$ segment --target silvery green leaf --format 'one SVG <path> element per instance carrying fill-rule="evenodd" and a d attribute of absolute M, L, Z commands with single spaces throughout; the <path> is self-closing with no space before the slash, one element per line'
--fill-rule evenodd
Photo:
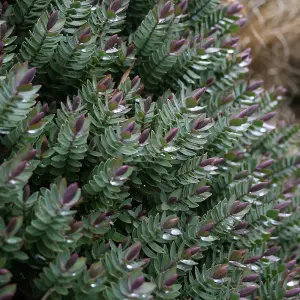
<path fill-rule="evenodd" d="M 211 235 L 210 235 L 206 237 L 201 237 L 201 240 L 208 242 L 212 242 L 218 239 L 218 238 Z"/>
<path fill-rule="evenodd" d="M 171 235 L 176 236 L 183 234 L 182 233 L 179 229 L 175 228 L 170 228 L 172 229 L 166 229 L 165 231 L 166 233 L 170 233 Z"/>
<path fill-rule="evenodd" d="M 149 282 L 145 282 L 144 284 L 137 289 L 133 291 L 137 294 L 148 294 L 152 293 L 152 292 L 156 287 L 157 286 L 153 283 Z"/>
<path fill-rule="evenodd" d="M 291 280 L 293 281 L 289 281 L 287 284 L 287 286 L 292 287 L 297 286 L 299 283 L 299 281 L 295 280 Z"/>
<path fill-rule="evenodd" d="M 191 266 L 198 265 L 198 263 L 192 260 L 180 260 L 180 263 Z"/>

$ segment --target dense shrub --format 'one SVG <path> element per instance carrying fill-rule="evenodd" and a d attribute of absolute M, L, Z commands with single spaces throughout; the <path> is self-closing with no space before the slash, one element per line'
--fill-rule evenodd
<path fill-rule="evenodd" d="M 78 1 L 64 0 L 18 0 L 12 4 L 2 0 L 1 39 L 0 128 L 0 268 L 0 299 L 70 299 L 246 299 L 271 299 L 296 298 L 299 293 L 299 260 L 300 204 L 298 172 L 300 165 L 297 146 L 299 126 L 277 128 L 267 123 L 274 115 L 277 104 L 283 99 L 284 89 L 280 87 L 265 92 L 260 81 L 247 82 L 248 65 L 251 61 L 251 49 L 239 50 L 237 32 L 245 23 L 239 3 L 221 6 L 218 0 L 185 0 L 181 1 L 129 0 Z"/>

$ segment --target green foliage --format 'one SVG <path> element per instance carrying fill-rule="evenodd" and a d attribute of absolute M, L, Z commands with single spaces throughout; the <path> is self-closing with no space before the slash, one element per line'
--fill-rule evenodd
<path fill-rule="evenodd" d="M 2 2 L 1 10 L 0 55 L 1 59 L 0 102 L 0 299 L 11 299 L 15 296 L 24 299 L 102 299 L 106 300 L 131 299 L 193 299 L 197 300 L 274 299 L 296 298 L 299 294 L 299 191 L 299 125 L 275 127 L 269 123 L 279 102 L 283 100 L 282 88 L 264 90 L 262 81 L 248 82 L 248 67 L 251 61 L 250 49 L 238 50 L 236 34 L 244 22 L 238 2 L 225 6 L 218 0 L 146 0 L 106 0 L 78 1 L 64 0 L 42 1 L 19 0 L 12 3 Z"/>
<path fill-rule="evenodd" d="M 26 116 L 34 105 L 38 90 L 40 89 L 40 86 L 31 84 L 35 71 L 33 68 L 29 70 L 27 62 L 26 64 L 18 64 L 13 67 L 6 76 L 4 80 L 1 80 L 1 93 L 0 95 L 1 99 L 0 110 L 1 114 L 0 125 L 0 132 L 6 134 L 16 127 L 18 123 L 22 121 Z"/>
<path fill-rule="evenodd" d="M 18 0 L 13 7 L 12 12 L 12 18 L 9 19 L 13 25 L 15 25 L 23 31 L 30 30 L 37 20 L 42 14 L 50 3 L 52 1 L 50 0 Z"/>
<path fill-rule="evenodd" d="M 199 0 L 201 1 L 192 0 L 190 5 L 189 8 L 189 19 L 193 20 L 191 21 L 195 21 L 199 22 L 203 20 L 201 19 L 209 18 L 211 14 L 211 13 L 215 12 L 215 9 L 219 2 L 218 0 Z"/>
<path fill-rule="evenodd" d="M 47 105 L 42 107 L 39 102 L 27 115 L 25 119 L 18 123 L 17 127 L 4 137 L 2 140 L 3 145 L 7 147 L 8 150 L 12 150 L 14 152 L 24 146 L 35 143 L 43 132 L 49 127 L 53 125 L 49 122 L 51 122 L 54 116 L 52 115 L 44 116 L 47 109 Z"/>
<path fill-rule="evenodd" d="M 82 26 L 87 23 L 87 19 L 90 15 L 91 11 L 91 4 L 87 1 L 81 1 L 61 0 L 56 0 L 52 2 L 55 9 L 59 10 L 60 13 L 64 15 L 66 20 L 65 25 L 64 25 L 62 30 L 67 34 L 74 34 L 75 31 Z"/>
<path fill-rule="evenodd" d="M 51 158 L 52 162 L 51 164 L 54 168 L 52 172 L 55 176 L 64 175 L 70 180 L 75 180 L 79 178 L 73 173 L 77 173 L 82 165 L 81 161 L 84 157 L 87 150 L 87 140 L 89 133 L 90 120 L 89 117 L 85 118 L 84 119 L 84 115 L 81 115 L 76 119 L 72 116 L 68 119 L 65 122 L 61 127 L 58 134 L 57 141 L 57 145 L 53 149 L 55 152 Z"/>
<path fill-rule="evenodd" d="M 45 268 L 38 278 L 36 279 L 35 283 L 39 290 L 47 293 L 43 296 L 46 300 L 52 293 L 56 293 L 59 295 L 68 295 L 68 290 L 72 284 L 81 274 L 85 267 L 85 258 L 81 257 L 79 259 L 77 254 L 70 255 L 67 251 L 57 256 L 57 257 L 54 261 L 50 263 L 49 268 Z"/>
<path fill-rule="evenodd" d="M 170 27 L 174 18 L 175 18 L 174 9 L 173 5 L 167 7 L 167 11 L 165 13 L 163 10 L 165 6 L 163 1 L 159 1 L 159 2 L 148 14 L 145 19 L 133 35 L 133 42 L 137 50 L 136 55 L 146 56 L 150 56 L 162 43 L 167 34 L 173 32 L 169 32 L 168 27 Z"/>
<path fill-rule="evenodd" d="M 117 1 L 113 2 L 106 0 L 100 5 L 98 5 L 91 8 L 92 12 L 91 13 L 89 22 L 92 27 L 94 32 L 102 39 L 106 41 L 109 37 L 122 31 L 124 27 L 124 23 L 126 22 L 126 11 L 128 7 L 129 2 L 128 0 L 120 2 Z"/>
<path fill-rule="evenodd" d="M 44 14 L 40 17 L 35 26 L 32 33 L 30 31 L 30 38 L 25 38 L 26 42 L 23 43 L 20 52 L 20 61 L 26 61 L 32 66 L 36 67 L 40 69 L 49 62 L 55 51 L 62 37 L 60 33 L 64 26 L 65 19 L 57 20 L 57 16 L 58 12 L 54 12 L 49 18 Z"/>
<path fill-rule="evenodd" d="M 16 291 L 16 284 L 6 284 L 9 283 L 12 277 L 12 274 L 6 269 L 1 269 L 1 279 L 0 284 L 1 288 L 0 289 L 0 293 L 1 297 L 8 298 L 9 298 L 13 297 Z"/>
<path fill-rule="evenodd" d="M 43 190 L 42 194 L 37 201 L 37 203 L 34 208 L 34 215 L 29 226 L 27 226 L 24 237 L 27 243 L 29 249 L 35 253 L 37 252 L 47 258 L 51 258 L 55 257 L 55 254 L 61 252 L 68 247 L 66 244 L 67 242 L 64 235 L 70 229 L 69 224 L 75 212 L 69 209 L 73 206 L 80 200 L 80 190 L 78 190 L 76 184 L 71 185 L 66 189 L 66 180 L 62 180 L 58 186 L 53 185 L 50 190 Z"/>
<path fill-rule="evenodd" d="M 15 43 L 14 43 L 17 37 L 12 35 L 14 28 L 15 27 L 8 27 L 7 23 L 5 20 L 1 20 L 0 23 L 1 32 L 0 37 L 1 49 L 0 53 L 1 57 L 1 66 L 0 75 L 5 74 L 5 72 L 11 65 L 13 61 L 13 59 L 15 55 L 13 52 L 16 47 Z"/>
<path fill-rule="evenodd" d="M 84 72 L 83 72 L 91 57 L 94 52 L 95 45 L 93 43 L 95 40 L 95 36 L 91 36 L 91 29 L 89 25 L 85 24 L 77 30 L 75 31 L 74 35 L 70 36 L 66 36 L 66 38 L 60 42 L 49 64 L 49 68 L 50 76 L 61 84 L 70 85 L 77 85 L 79 79 L 83 77 Z"/>

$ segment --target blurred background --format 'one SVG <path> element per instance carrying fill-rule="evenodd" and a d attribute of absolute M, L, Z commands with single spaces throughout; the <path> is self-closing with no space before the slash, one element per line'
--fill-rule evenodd
<path fill-rule="evenodd" d="M 275 85 L 282 85 L 287 88 L 287 101 L 280 106 L 278 118 L 283 119 L 288 123 L 300 122 L 300 0 L 239 0 L 244 6 L 244 12 L 248 19 L 247 24 L 241 32 L 240 35 L 242 45 L 247 48 L 251 46 L 252 50 L 253 61 L 251 67 L 251 73 L 253 78 L 264 80 L 267 87 Z M 227 2 L 236 2 L 236 1 L 227 0 Z"/>

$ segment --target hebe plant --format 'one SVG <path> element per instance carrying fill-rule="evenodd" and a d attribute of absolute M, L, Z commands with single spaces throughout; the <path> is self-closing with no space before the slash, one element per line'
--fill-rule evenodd
<path fill-rule="evenodd" d="M 269 299 L 297 298 L 300 291 L 299 282 L 300 187 L 298 178 L 300 158 L 297 154 L 298 125 L 277 128 L 268 123 L 284 93 L 284 89 L 280 87 L 265 92 L 262 81 L 248 82 L 247 73 L 251 58 L 251 50 L 239 50 L 237 32 L 245 23 L 239 2 L 224 6 L 217 0 L 92 0 L 19 0 L 8 2 L 4 0 L 1 7 L 0 158 L 0 299 L 69 299 L 185 299 Z"/>

